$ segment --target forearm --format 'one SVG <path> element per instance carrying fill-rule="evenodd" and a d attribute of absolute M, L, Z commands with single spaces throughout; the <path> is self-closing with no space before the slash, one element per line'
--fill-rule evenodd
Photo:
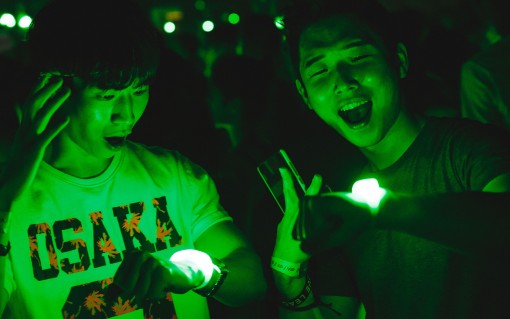
<path fill-rule="evenodd" d="M 262 270 L 260 259 L 250 248 L 238 248 L 222 260 L 226 265 L 229 271 L 228 275 L 220 288 L 214 296 L 215 299 L 229 306 L 241 306 L 252 301 L 257 300 L 262 298 L 266 292 L 267 286 Z"/>
<path fill-rule="evenodd" d="M 418 196 L 390 194 L 382 203 L 377 219 L 377 228 L 400 231 L 440 243 L 469 254 L 484 255 L 503 252 L 507 251 L 510 244 L 510 206 L 510 193 L 464 192 Z"/>

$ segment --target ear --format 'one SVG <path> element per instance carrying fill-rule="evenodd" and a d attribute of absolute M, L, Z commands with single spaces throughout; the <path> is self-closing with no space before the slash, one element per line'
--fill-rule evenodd
<path fill-rule="evenodd" d="M 407 49 L 403 43 L 399 42 L 397 45 L 397 54 L 399 69 L 399 75 L 401 79 L 405 78 L 408 72 L 409 63 Z"/>
<path fill-rule="evenodd" d="M 306 90 L 300 79 L 296 79 L 295 82 L 296 87 L 298 92 L 306 105 L 309 109 L 312 109 L 311 104 L 310 104 Z"/>

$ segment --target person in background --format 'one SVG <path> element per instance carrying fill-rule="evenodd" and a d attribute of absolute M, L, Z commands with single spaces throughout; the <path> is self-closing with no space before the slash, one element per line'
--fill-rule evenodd
<path fill-rule="evenodd" d="M 0 314 L 7 318 L 108 318 L 124 315 L 132 318 L 210 318 L 206 298 L 214 298 L 229 306 L 241 306 L 264 297 L 266 286 L 259 257 L 220 204 L 215 184 L 204 169 L 176 151 L 129 141 L 129 136 L 145 110 L 149 97 L 150 84 L 158 66 L 160 35 L 137 2 L 122 0 L 90 0 L 77 3 L 63 0 L 50 1 L 36 16 L 27 36 L 35 69 L 40 75 L 36 84 L 18 111 L 20 124 L 7 152 L 1 154 L 2 168 L 0 176 Z"/>
<path fill-rule="evenodd" d="M 287 318 L 449 318 L 492 318 L 510 312 L 510 276 L 508 269 L 510 234 L 509 197 L 510 181 L 510 162 L 509 135 L 497 127 L 466 119 L 416 116 L 404 97 L 403 85 L 408 71 L 410 58 L 399 34 L 403 27 L 376 1 L 325 1 L 302 1 L 286 8 L 284 16 L 284 30 L 290 55 L 296 69 L 296 87 L 306 105 L 326 124 L 361 151 L 367 161 L 359 177 L 378 184 L 371 192 L 378 197 L 371 199 L 358 191 L 342 189 L 335 192 L 320 192 L 322 176 L 314 176 L 304 199 L 298 199 L 289 171 L 282 169 L 286 207 L 285 214 L 278 226 L 272 262 L 275 285 L 280 293 L 280 318 Z"/>
<path fill-rule="evenodd" d="M 510 80 L 510 64 L 508 60 L 510 53 L 510 27 L 507 15 L 510 9 L 510 4 L 503 0 L 492 0 L 485 2 L 485 17 L 487 22 L 485 32 L 489 45 L 483 48 L 462 65 L 460 85 L 461 111 L 461 116 L 479 121 L 483 123 L 491 123 L 510 130 Z"/>

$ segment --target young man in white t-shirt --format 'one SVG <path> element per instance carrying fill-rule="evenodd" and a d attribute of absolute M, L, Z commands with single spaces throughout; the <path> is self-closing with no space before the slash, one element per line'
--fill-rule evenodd
<path fill-rule="evenodd" d="M 258 257 L 222 207 L 214 183 L 203 169 L 177 152 L 130 142 L 128 136 L 143 113 L 149 98 L 150 79 L 155 73 L 161 44 L 158 32 L 135 2 L 122 0 L 94 0 L 78 3 L 56 0 L 41 10 L 28 34 L 30 52 L 40 77 L 19 111 L 20 126 L 8 153 L 2 155 L 2 172 L 0 178 L 0 315 L 16 318 L 108 318 L 122 315 L 126 318 L 209 318 L 206 296 L 212 297 L 229 306 L 240 306 L 260 298 L 266 290 L 266 284 Z"/>

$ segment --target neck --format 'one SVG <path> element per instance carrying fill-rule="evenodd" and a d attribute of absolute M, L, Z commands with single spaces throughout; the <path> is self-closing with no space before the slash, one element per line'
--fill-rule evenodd
<path fill-rule="evenodd" d="M 103 159 L 98 158 L 91 155 L 70 140 L 66 141 L 65 137 L 57 136 L 48 147 L 44 156 L 44 161 L 53 167 L 67 174 L 80 178 L 91 178 L 100 175 L 108 166 L 113 158 Z M 73 147 L 69 147 L 69 143 L 74 144 Z"/>
<path fill-rule="evenodd" d="M 395 163 L 407 151 L 414 141 L 423 126 L 424 122 L 423 119 L 414 118 L 402 111 L 394 124 L 383 139 L 375 145 L 361 149 L 361 151 L 369 161 L 372 169 L 377 170 L 385 169 Z"/>

